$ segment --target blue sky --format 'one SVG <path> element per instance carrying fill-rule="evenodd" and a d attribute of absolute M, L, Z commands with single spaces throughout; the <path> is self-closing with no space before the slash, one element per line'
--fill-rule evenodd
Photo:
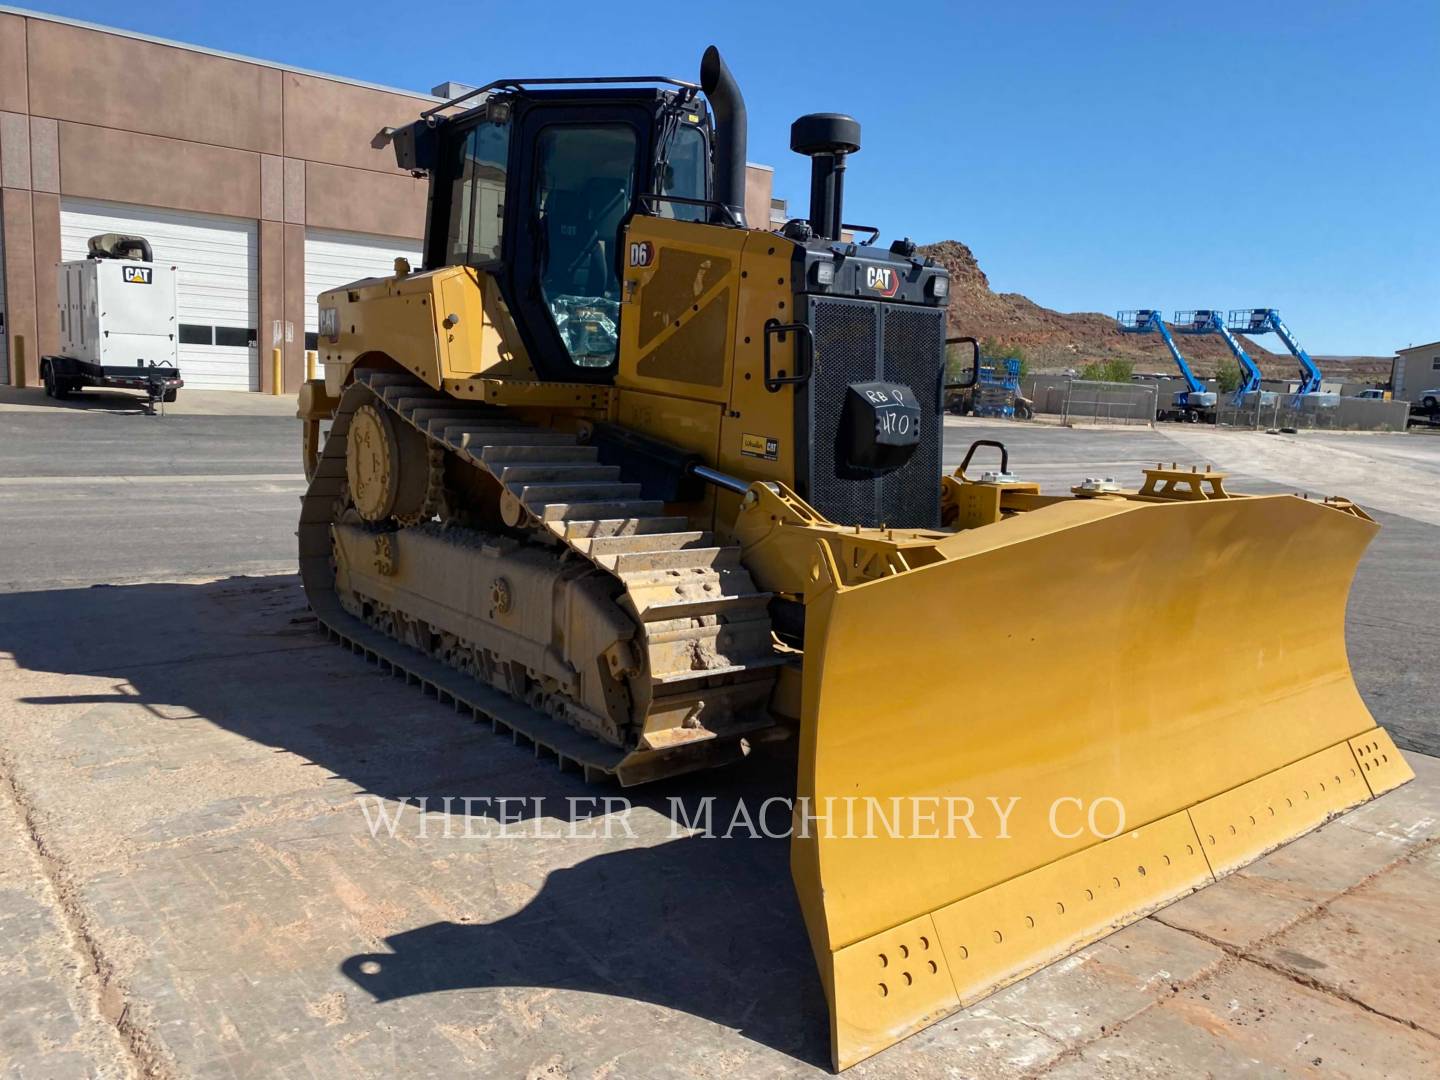
<path fill-rule="evenodd" d="M 1058 310 L 1277 306 L 1311 352 L 1383 354 L 1440 336 L 1440 4 L 1433 0 L 1165 3 L 1050 2 L 754 3 L 643 5 L 605 0 L 591 2 L 294 3 L 57 2 L 26 5 L 76 18 L 421 91 L 445 79 L 477 83 L 503 75 L 664 73 L 693 78 L 703 47 L 715 41 L 739 79 L 750 110 L 750 159 L 776 166 L 776 192 L 802 207 L 808 193 L 807 162 L 788 152 L 788 122 L 805 111 L 845 111 L 861 120 L 864 144 L 847 173 L 847 218 L 926 241 L 953 238 L 971 245 L 996 290 L 1021 292 Z M 643 28 L 624 24 L 630 12 L 643 13 Z"/>

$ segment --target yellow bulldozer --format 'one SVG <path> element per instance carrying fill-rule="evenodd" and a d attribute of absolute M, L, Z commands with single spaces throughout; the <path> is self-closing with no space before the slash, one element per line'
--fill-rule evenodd
<path fill-rule="evenodd" d="M 941 476 L 948 276 L 904 239 L 883 247 L 841 218 L 844 172 L 861 132 L 850 116 L 814 113 L 794 121 L 791 148 L 813 159 L 809 214 L 775 231 L 745 218 L 746 111 L 735 80 L 712 47 L 695 82 L 661 78 L 497 80 L 390 132 L 399 165 L 430 181 L 423 264 L 325 292 L 318 301 L 323 374 L 299 393 L 306 475 L 298 547 L 307 599 L 331 636 L 448 700 L 521 735 L 592 779 L 628 785 L 740 760 L 770 740 L 792 740 L 797 759 L 792 874 L 830 1007 L 834 1066 L 840 1070 L 1411 777 L 1360 698 L 1348 667 L 1342 622 L 1352 572 L 1378 525 L 1347 500 L 1230 494 L 1220 473 L 1157 466 L 1137 491 L 1092 481 L 1056 496 L 1015 480 L 1003 460 Z"/>

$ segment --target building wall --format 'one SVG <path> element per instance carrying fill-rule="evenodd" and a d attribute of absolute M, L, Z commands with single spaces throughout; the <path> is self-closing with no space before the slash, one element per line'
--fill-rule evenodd
<path fill-rule="evenodd" d="M 1392 363 L 1391 387 L 1396 399 L 1413 401 L 1421 398 L 1425 391 L 1440 387 L 1440 341 L 1398 350 L 1396 358 Z"/>
<path fill-rule="evenodd" d="M 271 389 L 271 328 L 277 323 L 294 327 L 285 355 L 285 390 L 295 390 L 303 376 L 305 226 L 418 240 L 423 236 L 426 184 L 395 168 L 391 149 L 376 139 L 382 128 L 409 122 L 434 99 L 377 89 L 269 65 L 42 18 L 0 12 L 0 215 L 3 219 L 7 317 L 13 362 L 16 337 L 25 339 L 25 382 L 36 385 L 39 355 L 58 349 L 56 290 L 61 197 L 70 196 L 258 220 L 259 337 L 262 389 Z M 751 167 L 746 209 L 754 226 L 767 227 L 771 174 L 767 167 Z"/>
<path fill-rule="evenodd" d="M 770 215 L 774 175 L 772 166 L 747 164 L 746 177 L 745 206 L 746 224 L 753 229 L 767 229 L 771 228 Z"/>
<path fill-rule="evenodd" d="M 0 175 L 10 336 L 26 339 L 26 382 L 35 385 L 38 355 L 58 348 L 55 285 L 62 195 L 255 219 L 259 225 L 259 345 L 266 352 L 274 323 L 296 327 L 285 354 L 286 390 L 297 387 L 303 372 L 303 238 L 306 225 L 418 239 L 423 231 L 425 184 L 396 169 L 389 147 L 371 145 L 381 128 L 410 121 L 431 99 L 395 93 L 40 18 L 4 14 L 0 16 Z M 262 385 L 270 389 L 270 365 L 261 361 Z"/>

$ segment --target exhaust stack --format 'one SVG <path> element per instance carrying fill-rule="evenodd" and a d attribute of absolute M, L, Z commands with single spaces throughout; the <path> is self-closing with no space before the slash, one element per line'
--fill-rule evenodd
<path fill-rule="evenodd" d="M 701 87 L 714 113 L 719 136 L 715 149 L 715 199 L 730 210 L 738 224 L 744 227 L 746 223 L 744 214 L 747 143 L 747 112 L 743 97 L 735 80 L 716 47 L 711 45 L 703 55 L 700 74 Z"/>
<path fill-rule="evenodd" d="M 846 157 L 860 149 L 860 124 L 848 115 L 832 113 L 818 113 L 801 116 L 791 126 L 791 150 L 812 159 L 811 190 L 809 217 L 811 228 L 817 237 L 834 240 L 840 239 L 843 207 L 843 185 Z"/>

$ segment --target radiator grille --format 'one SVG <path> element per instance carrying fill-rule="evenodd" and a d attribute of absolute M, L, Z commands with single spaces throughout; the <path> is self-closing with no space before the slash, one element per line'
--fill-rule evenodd
<path fill-rule="evenodd" d="M 813 376 L 797 395 L 799 428 L 809 434 L 808 452 L 801 457 L 806 468 L 800 478 L 800 494 L 826 516 L 837 523 L 869 526 L 938 527 L 941 441 L 940 388 L 943 367 L 944 309 L 877 304 L 872 302 L 808 297 L 807 316 L 814 333 L 816 351 Z M 921 400 L 922 443 L 904 467 L 877 480 L 853 480 L 836 475 L 837 435 L 846 389 L 850 383 L 881 379 L 907 384 Z"/>
<path fill-rule="evenodd" d="M 878 502 L 888 523 L 908 527 L 938 527 L 940 523 L 940 478 L 943 435 L 941 409 L 944 354 L 945 314 L 941 309 L 888 306 L 883 315 L 882 379 L 908 384 L 922 400 L 922 441 L 904 468 L 878 480 Z"/>

